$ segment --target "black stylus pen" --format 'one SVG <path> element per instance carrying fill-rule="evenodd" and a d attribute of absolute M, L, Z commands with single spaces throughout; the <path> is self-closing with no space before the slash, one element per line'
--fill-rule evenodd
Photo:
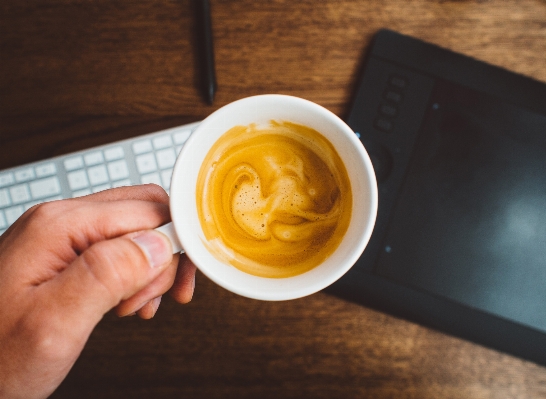
<path fill-rule="evenodd" d="M 200 48 L 202 63 L 202 79 L 204 86 L 204 90 L 206 99 L 209 104 L 212 104 L 217 87 L 215 72 L 214 56 L 212 38 L 212 31 L 210 9 L 210 5 L 209 0 L 196 0 L 198 33 L 200 38 Z"/>

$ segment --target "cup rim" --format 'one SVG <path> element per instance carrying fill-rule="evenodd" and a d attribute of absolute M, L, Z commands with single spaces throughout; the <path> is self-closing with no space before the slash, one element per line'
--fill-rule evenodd
<path fill-rule="evenodd" d="M 335 282 L 351 268 L 361 255 L 370 239 L 375 223 L 378 201 L 377 184 L 371 160 L 363 145 L 349 126 L 332 112 L 317 104 L 299 97 L 277 94 L 265 94 L 240 99 L 226 105 L 213 112 L 198 125 L 183 146 L 175 164 L 171 180 L 171 215 L 176 233 L 187 255 L 202 273 L 217 284 L 235 293 L 250 298 L 264 300 L 286 300 L 300 298 L 319 291 Z M 241 113 L 252 114 L 260 106 L 275 104 L 283 109 L 301 110 L 309 120 L 309 115 L 322 118 L 332 130 L 341 133 L 339 140 L 349 141 L 356 157 L 361 163 L 363 176 L 350 178 L 352 184 L 355 179 L 366 188 L 368 213 L 361 218 L 366 217 L 366 221 L 357 226 L 361 236 L 352 238 L 354 247 L 344 248 L 350 253 L 339 255 L 343 264 L 320 269 L 335 254 L 339 252 L 339 248 L 322 264 L 305 273 L 291 277 L 275 279 L 249 275 L 230 265 L 224 264 L 209 253 L 203 251 L 204 244 L 199 242 L 202 229 L 194 208 L 196 178 L 201 165 L 201 154 L 207 155 L 209 147 L 220 136 L 235 125 L 219 127 L 230 119 L 236 120 L 233 109 L 237 109 Z M 200 144 L 203 135 L 209 135 L 208 150 Z M 347 169 L 351 167 L 340 153 Z M 192 190 L 183 189 L 188 184 L 194 186 Z M 356 203 L 353 199 L 353 214 Z M 193 208 L 188 214 L 187 207 Z M 308 285 L 304 282 L 311 277 Z M 351 226 L 355 217 L 351 216 Z M 345 236 L 340 247 L 346 241 Z M 287 120 L 281 116 L 277 119 Z M 248 120 L 253 119 L 247 115 Z M 334 145 L 339 153 L 338 147 Z"/>

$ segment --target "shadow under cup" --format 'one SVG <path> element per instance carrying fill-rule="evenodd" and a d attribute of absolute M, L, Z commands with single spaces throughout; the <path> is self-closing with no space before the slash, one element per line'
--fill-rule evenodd
<path fill-rule="evenodd" d="M 264 300 L 285 300 L 298 298 L 317 292 L 333 283 L 349 270 L 362 254 L 370 238 L 375 222 L 378 198 L 376 179 L 369 156 L 353 131 L 338 117 L 321 106 L 303 99 L 282 95 L 262 95 L 242 99 L 224 106 L 205 119 L 192 134 L 185 144 L 175 164 L 171 184 L 170 205 L 172 218 L 176 234 L 187 255 L 203 274 L 222 287 L 245 297 Z M 248 274 L 227 263 L 220 261 L 207 249 L 206 240 L 198 215 L 196 199 L 196 185 L 201 166 L 211 147 L 222 135 L 235 126 L 267 125 L 272 121 L 290 122 L 309 127 L 319 132 L 330 141 L 345 164 L 352 190 L 352 207 L 351 218 L 347 231 L 338 247 L 325 261 L 305 273 L 285 278 L 266 278 Z"/>

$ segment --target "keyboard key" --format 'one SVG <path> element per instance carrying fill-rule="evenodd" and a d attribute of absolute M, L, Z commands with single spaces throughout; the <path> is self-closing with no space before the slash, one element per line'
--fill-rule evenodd
<path fill-rule="evenodd" d="M 7 189 L 0 189 L 0 207 L 5 207 L 11 204 L 11 201 Z"/>
<path fill-rule="evenodd" d="M 136 157 L 136 162 L 138 171 L 140 174 L 144 174 L 157 170 L 157 166 L 154 155 L 153 153 L 147 153 L 149 154 L 141 155 Z"/>
<path fill-rule="evenodd" d="M 161 149 L 168 148 L 172 146 L 173 144 L 170 135 L 166 135 L 158 137 L 157 137 L 153 139 L 153 145 L 156 150 Z"/>
<path fill-rule="evenodd" d="M 11 197 L 12 200 L 14 204 L 17 204 L 25 202 L 30 200 L 31 198 L 29 190 L 27 184 L 22 184 L 14 186 L 13 186 L 9 189 Z"/>
<path fill-rule="evenodd" d="M 84 189 L 82 190 L 74 191 L 73 194 L 73 198 L 81 197 L 87 195 L 92 194 L 92 191 L 89 189 Z"/>
<path fill-rule="evenodd" d="M 130 186 L 132 185 L 130 180 L 128 179 L 125 179 L 117 181 L 112 184 L 112 187 L 117 188 L 117 187 Z"/>
<path fill-rule="evenodd" d="M 174 166 L 176 159 L 176 155 L 174 149 L 170 148 L 162 150 L 161 150 L 156 153 L 156 155 L 157 163 L 160 169 L 172 168 Z"/>
<path fill-rule="evenodd" d="M 5 218 L 4 214 L 0 209 L 0 229 L 3 229 L 8 227 L 7 222 Z"/>
<path fill-rule="evenodd" d="M 89 184 L 87 176 L 84 170 L 79 170 L 81 171 L 72 172 L 67 175 L 69 186 L 72 191 L 82 189 L 89 186 Z"/>
<path fill-rule="evenodd" d="M 85 164 L 88 166 L 91 166 L 100 164 L 104 162 L 104 159 L 102 153 L 103 152 L 97 151 L 84 155 Z"/>
<path fill-rule="evenodd" d="M 153 148 L 150 140 L 146 139 L 147 140 L 141 140 L 133 144 L 133 152 L 137 155 L 146 153 L 152 151 Z"/>
<path fill-rule="evenodd" d="M 3 187 L 14 183 L 14 177 L 13 173 L 9 172 L 10 173 L 5 173 L 0 175 L 0 187 Z"/>
<path fill-rule="evenodd" d="M 19 205 L 9 208 L 8 208 L 4 211 L 5 213 L 6 219 L 9 225 L 13 224 L 24 212 L 24 210 L 23 206 Z"/>
<path fill-rule="evenodd" d="M 23 182 L 31 180 L 35 177 L 34 171 L 32 167 L 28 167 L 28 168 L 21 169 L 16 171 L 15 174 L 15 180 L 18 182 Z"/>
<path fill-rule="evenodd" d="M 141 176 L 141 182 L 142 184 L 146 184 L 153 183 L 161 186 L 162 184 L 160 176 L 158 173 L 152 173 L 150 174 L 149 174 Z"/>
<path fill-rule="evenodd" d="M 186 142 L 189 137 L 191 133 L 191 130 L 187 130 L 183 131 L 174 133 L 173 137 L 174 139 L 175 144 L 179 144 L 177 145 L 183 144 Z"/>
<path fill-rule="evenodd" d="M 108 173 L 105 165 L 97 165 L 99 166 L 95 166 L 88 169 L 88 174 L 89 180 L 92 186 L 105 183 L 109 181 Z"/>
<path fill-rule="evenodd" d="M 126 178 L 130 175 L 128 169 L 127 164 L 124 159 L 119 161 L 108 163 L 108 172 L 111 180 L 113 181 Z"/>
<path fill-rule="evenodd" d="M 54 175 L 56 172 L 56 168 L 55 164 L 53 162 L 40 165 L 35 168 L 37 178 L 38 177 L 44 177 Z"/>
<path fill-rule="evenodd" d="M 84 165 L 83 158 L 80 156 L 76 156 L 69 158 L 64 161 L 64 164 L 66 171 L 70 171 L 82 168 Z"/>
<path fill-rule="evenodd" d="M 55 176 L 51 177 L 38 180 L 34 181 L 30 183 L 30 189 L 33 199 L 41 199 L 60 194 L 61 192 L 61 187 L 58 178 Z"/>
<path fill-rule="evenodd" d="M 168 170 L 166 170 L 161 173 L 161 179 L 163 184 L 162 184 L 165 189 L 170 189 L 170 186 L 172 174 L 172 169 Z"/>
<path fill-rule="evenodd" d="M 112 161 L 116 160 L 121 159 L 124 157 L 124 151 L 122 147 L 118 146 L 116 147 L 109 148 L 104 151 L 104 154 L 107 161 Z"/>
<path fill-rule="evenodd" d="M 103 185 L 97 186 L 92 188 L 93 193 L 95 193 L 106 190 L 111 188 L 111 185 L 109 184 L 105 184 Z"/>

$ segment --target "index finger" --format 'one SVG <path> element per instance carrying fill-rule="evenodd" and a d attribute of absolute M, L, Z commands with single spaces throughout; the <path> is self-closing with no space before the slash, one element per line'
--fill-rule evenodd
<path fill-rule="evenodd" d="M 169 197 L 165 190 L 159 186 L 154 184 L 144 184 L 146 185 L 127 186 L 105 190 L 100 192 L 80 197 L 60 200 L 64 202 L 73 204 L 79 202 L 90 203 L 122 201 L 125 200 L 135 200 L 155 203 L 165 205 L 169 205 Z M 38 208 L 41 204 L 39 205 L 35 205 L 22 215 L 20 217 L 18 221 L 20 223 L 29 218 Z"/>
<path fill-rule="evenodd" d="M 163 204 L 169 204 L 169 197 L 165 190 L 156 184 L 144 184 L 146 185 L 125 186 L 106 190 L 96 193 L 72 199 L 70 201 L 85 201 L 100 202 L 123 200 L 138 200 L 155 202 Z"/>

